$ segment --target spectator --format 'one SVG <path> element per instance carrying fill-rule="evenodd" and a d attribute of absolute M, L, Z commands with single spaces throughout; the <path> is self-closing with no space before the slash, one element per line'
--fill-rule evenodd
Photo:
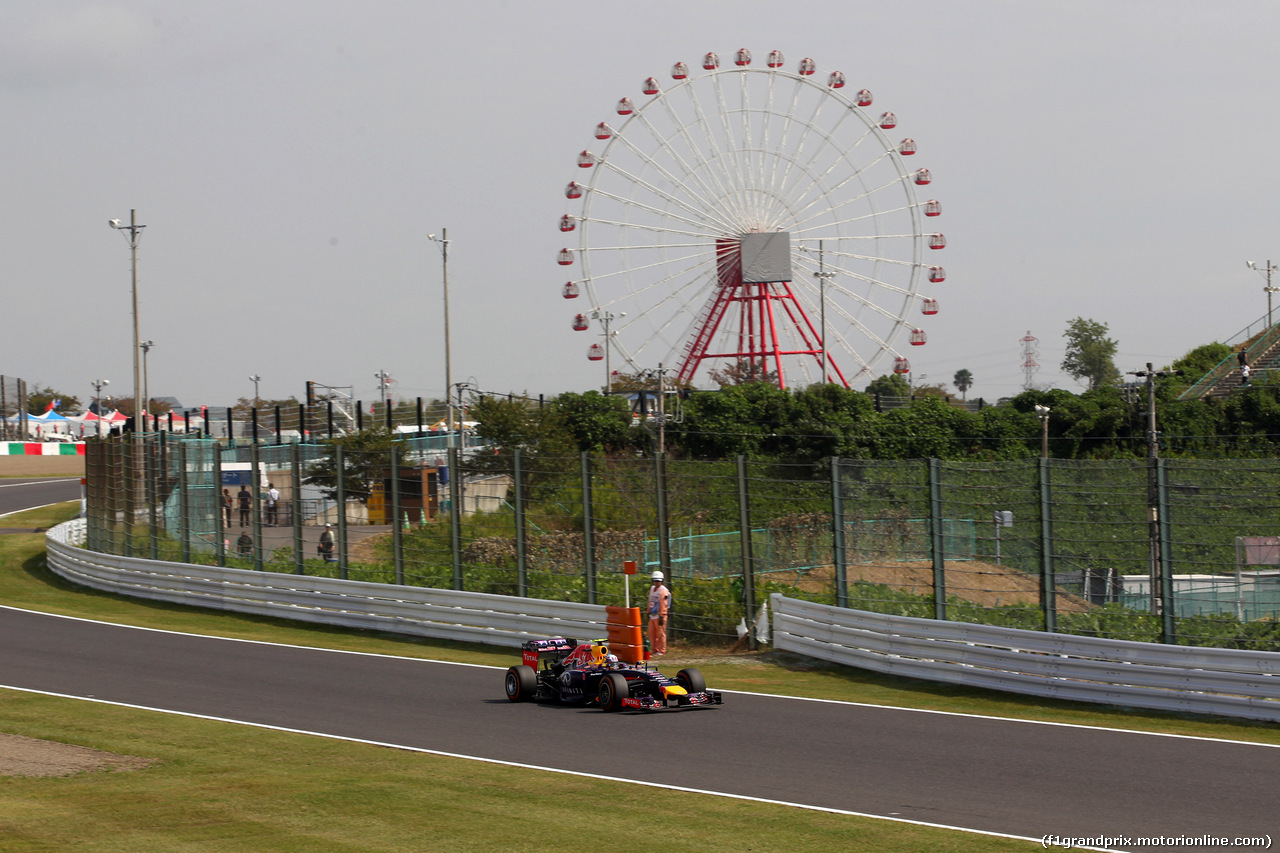
<path fill-rule="evenodd" d="M 661 571 L 654 571 L 651 576 L 652 584 L 648 600 L 649 622 L 649 642 L 652 653 L 659 656 L 665 655 L 667 648 L 666 626 L 671 602 L 671 594 L 668 588 L 663 584 L 664 576 Z"/>
<path fill-rule="evenodd" d="M 335 548 L 334 538 L 332 532 L 332 525 L 326 522 L 325 528 L 321 535 L 318 548 L 318 552 L 323 559 L 327 562 L 335 562 L 334 554 Z"/>
<path fill-rule="evenodd" d="M 239 511 L 239 519 L 240 527 L 244 528 L 249 526 L 250 520 L 252 496 L 246 485 L 242 485 L 237 495 Z"/>
<path fill-rule="evenodd" d="M 278 505 L 280 493 L 273 483 L 269 483 L 266 495 L 266 522 L 268 526 L 276 526 L 278 519 Z"/>

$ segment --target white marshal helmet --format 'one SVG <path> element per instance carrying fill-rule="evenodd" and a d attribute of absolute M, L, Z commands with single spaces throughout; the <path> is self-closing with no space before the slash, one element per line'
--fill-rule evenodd
<path fill-rule="evenodd" d="M 660 571 L 654 571 L 651 576 L 651 580 L 658 581 L 664 581 L 664 574 Z"/>

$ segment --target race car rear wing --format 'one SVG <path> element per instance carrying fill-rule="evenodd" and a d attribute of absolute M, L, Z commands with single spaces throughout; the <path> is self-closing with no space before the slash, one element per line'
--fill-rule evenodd
<path fill-rule="evenodd" d="M 551 639 L 533 640 L 526 641 L 522 645 L 522 656 L 524 665 L 537 669 L 541 659 L 553 657 L 558 659 L 565 656 L 574 650 L 579 644 L 577 640 L 566 638 L 549 638 Z"/>

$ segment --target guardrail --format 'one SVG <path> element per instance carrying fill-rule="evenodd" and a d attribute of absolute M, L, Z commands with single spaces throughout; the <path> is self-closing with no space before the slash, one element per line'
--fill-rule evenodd
<path fill-rule="evenodd" d="M 773 639 L 775 648 L 884 673 L 1051 698 L 1170 711 L 1280 721 L 1280 653 L 1165 645 L 1088 637 L 871 613 L 811 603 L 773 594 Z"/>
<path fill-rule="evenodd" d="M 46 536 L 49 569 L 67 580 L 102 591 L 181 604 L 361 629 L 510 647 L 519 646 L 524 640 L 552 636 L 594 638 L 607 636 L 605 606 L 322 578 L 122 557 L 85 550 L 77 546 L 84 541 L 85 521 L 81 518 L 52 528 Z"/>
<path fill-rule="evenodd" d="M 1280 653 L 1151 644 L 880 614 L 822 605 L 773 594 L 772 599 L 774 648 L 877 672 L 1058 699 L 1280 722 Z M 47 535 L 48 567 L 63 578 L 98 590 L 169 602 L 347 627 L 513 647 L 528 639 L 550 636 L 607 637 L 605 606 L 332 579 L 113 556 L 82 549 L 85 521 L 78 519 L 52 528 Z"/>

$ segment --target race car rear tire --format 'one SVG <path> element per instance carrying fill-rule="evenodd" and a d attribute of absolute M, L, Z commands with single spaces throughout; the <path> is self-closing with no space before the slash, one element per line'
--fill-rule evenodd
<path fill-rule="evenodd" d="M 622 706 L 622 700 L 630 695 L 625 677 L 619 673 L 607 673 L 602 678 L 598 688 L 597 701 L 602 710 L 608 712 L 620 710 Z"/>
<path fill-rule="evenodd" d="M 676 682 L 681 686 L 689 693 L 700 693 L 705 692 L 706 688 L 705 679 L 699 670 L 695 668 L 686 668 L 679 671 L 675 677 Z"/>
<path fill-rule="evenodd" d="M 507 698 L 512 702 L 528 701 L 534 698 L 537 688 L 537 681 L 536 674 L 532 668 L 526 665 L 517 665 L 509 668 L 505 676 L 504 685 Z"/>

